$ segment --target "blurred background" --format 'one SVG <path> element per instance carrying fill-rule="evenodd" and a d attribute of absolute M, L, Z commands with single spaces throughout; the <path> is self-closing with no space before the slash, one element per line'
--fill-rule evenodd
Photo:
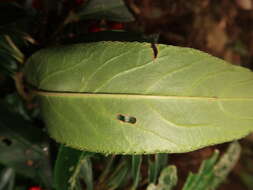
<path fill-rule="evenodd" d="M 213 154 L 214 149 L 219 149 L 222 154 L 227 150 L 228 144 L 211 147 L 185 154 L 137 156 L 106 156 L 98 154 L 85 154 L 79 151 L 64 147 L 51 140 L 47 135 L 45 127 L 39 113 L 39 107 L 36 100 L 32 99 L 25 83 L 22 69 L 27 60 L 32 54 L 40 49 L 56 45 L 107 40 L 126 41 L 144 41 L 196 48 L 224 59 L 231 63 L 253 69 L 253 0 L 122 0 L 0 0 L 0 157 L 0 190 L 17 190 L 86 189 L 90 190 L 117 189 L 136 189 L 161 190 L 178 189 L 191 190 L 184 185 L 190 172 L 198 172 L 200 165 Z M 206 190 L 211 189 L 228 190 L 253 190 L 253 136 L 251 135 L 240 141 L 241 147 L 241 157 L 234 167 L 233 163 L 223 177 L 228 175 L 227 179 L 221 179 L 219 187 L 212 188 L 211 181 L 206 180 L 207 184 L 193 190 Z M 74 177 L 65 165 L 72 165 L 81 167 L 70 188 L 68 181 Z M 164 179 L 162 174 L 176 185 L 158 185 Z M 165 169 L 168 165 L 176 165 L 177 173 L 173 167 L 166 173 Z M 206 177 L 199 174 L 199 180 L 203 182 Z M 213 164 L 206 174 L 211 175 Z M 86 162 L 79 162 L 82 157 Z M 149 185 L 159 183 L 156 187 Z M 58 184 L 62 181 L 63 186 Z"/>

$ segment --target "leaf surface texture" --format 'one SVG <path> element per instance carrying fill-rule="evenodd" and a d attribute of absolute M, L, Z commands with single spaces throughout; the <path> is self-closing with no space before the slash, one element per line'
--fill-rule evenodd
<path fill-rule="evenodd" d="M 237 66 L 232 65 L 222 60 L 197 50 L 158 44 L 156 46 L 158 54 L 155 58 L 150 43 L 104 42 L 97 43 L 79 44 L 42 50 L 31 57 L 25 69 L 26 77 L 29 83 L 36 88 L 40 99 L 43 116 L 48 128 L 50 135 L 58 141 L 75 148 L 97 152 L 121 154 L 165 153 L 186 152 L 201 148 L 206 146 L 225 142 L 244 137 L 253 130 L 253 76 L 250 70 Z"/>

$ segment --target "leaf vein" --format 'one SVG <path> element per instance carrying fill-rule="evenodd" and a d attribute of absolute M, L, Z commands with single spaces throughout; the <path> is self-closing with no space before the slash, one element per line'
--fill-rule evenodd
<path fill-rule="evenodd" d="M 87 80 L 85 87 L 87 86 L 90 80 L 92 80 L 93 77 L 108 64 L 112 62 L 110 61 L 117 60 L 119 58 L 132 52 L 134 50 L 130 50 L 126 52 L 124 52 L 122 53 L 114 57 L 113 57 L 106 61 L 95 70 Z M 82 88 L 81 91 L 85 89 L 86 88 Z M 105 50 L 104 51 L 105 53 Z"/>
<path fill-rule="evenodd" d="M 132 72 L 138 69 L 140 69 L 149 65 L 152 63 L 152 65 L 154 61 L 153 60 L 151 61 L 147 62 L 149 63 L 144 63 L 143 65 L 128 69 L 129 70 L 122 71 L 117 74 L 103 83 L 103 84 L 99 87 L 93 92 L 97 92 L 111 81 L 119 76 L 124 75 L 124 74 Z"/>

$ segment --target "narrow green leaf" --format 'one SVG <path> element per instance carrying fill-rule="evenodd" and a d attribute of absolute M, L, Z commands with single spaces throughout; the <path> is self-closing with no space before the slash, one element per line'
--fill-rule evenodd
<path fill-rule="evenodd" d="M 141 175 L 140 171 L 142 160 L 142 156 L 140 155 L 133 155 L 132 158 L 132 172 L 133 184 L 132 189 L 136 189 L 138 186 L 139 182 L 141 179 Z"/>
<path fill-rule="evenodd" d="M 103 184 L 106 179 L 108 174 L 109 174 L 113 167 L 113 164 L 115 160 L 115 155 L 111 155 L 113 156 L 110 156 L 109 160 L 106 162 L 106 166 L 102 173 L 99 177 L 98 183 L 96 184 L 100 185 Z"/>
<path fill-rule="evenodd" d="M 128 160 L 129 159 L 123 158 L 122 157 L 121 161 L 115 169 L 114 171 L 108 179 L 107 181 L 107 185 L 106 185 L 108 189 L 113 190 L 119 188 L 127 182 L 127 176 L 131 168 L 131 166 Z"/>
<path fill-rule="evenodd" d="M 151 183 L 156 183 L 159 172 L 158 174 L 158 167 L 156 158 L 153 162 L 152 157 L 152 155 L 149 155 L 148 158 L 148 182 Z"/>
<path fill-rule="evenodd" d="M 0 190 L 13 190 L 15 178 L 15 173 L 14 169 L 10 168 L 6 168 L 1 172 L 0 181 Z"/>
<path fill-rule="evenodd" d="M 168 159 L 168 155 L 166 154 L 155 154 L 154 157 L 154 162 L 152 159 L 153 155 L 151 155 L 147 158 L 149 158 L 149 164 L 148 175 L 148 179 L 149 183 L 156 183 L 157 179 L 158 176 L 162 168 L 164 168 L 167 164 Z"/>
<path fill-rule="evenodd" d="M 156 185 L 153 183 L 150 184 L 147 188 L 147 190 L 171 190 L 176 186 L 178 178 L 177 175 L 177 171 L 176 167 L 172 165 L 173 166 L 169 166 L 163 169 L 160 175 L 158 185 Z"/>
<path fill-rule="evenodd" d="M 211 173 L 214 166 L 218 159 L 219 153 L 219 152 L 217 149 L 213 154 L 211 158 L 202 162 L 201 167 L 200 165 L 199 173 L 195 175 L 191 173 L 189 175 L 184 186 L 185 189 L 182 190 L 188 190 L 192 189 L 192 190 L 197 187 L 202 185 L 203 184 L 203 180 L 204 178 L 207 182 L 206 178 L 209 178 L 206 176 L 210 176 L 210 172 Z"/>
<path fill-rule="evenodd" d="M 134 20 L 134 19 L 131 13 L 130 13 L 125 5 L 123 0 L 105 0 L 107 1 L 101 0 L 90 0 L 83 6 L 85 7 L 80 8 L 78 12 L 77 13 L 81 20 L 82 19 L 104 19 L 116 21 L 121 22 L 130 22 Z"/>
<path fill-rule="evenodd" d="M 42 113 L 50 135 L 58 141 L 72 147 L 93 152 L 122 154 L 175 153 L 192 151 L 200 148 L 241 138 L 253 131 L 253 75 L 250 70 L 231 64 L 202 52 L 193 49 L 170 46 L 160 44 L 151 47 L 150 43 L 120 42 L 99 42 L 97 43 L 79 44 L 42 50 L 29 59 L 25 69 L 27 81 L 36 88 L 35 92 L 40 100 Z"/>
<path fill-rule="evenodd" d="M 7 51 L 9 51 L 9 52 L 19 63 L 23 63 L 24 59 L 24 55 L 16 45 L 15 43 L 9 35 L 4 35 L 4 38 L 6 42 L 8 47 L 7 46 Z"/>
<path fill-rule="evenodd" d="M 206 160 L 202 163 L 199 171 L 198 174 L 194 174 L 190 173 L 185 184 L 183 188 L 183 190 L 215 190 L 220 184 L 224 182 L 227 176 L 237 162 L 239 158 L 241 150 L 240 146 L 238 142 L 235 142 L 231 143 L 226 153 L 220 158 L 218 162 L 217 162 L 219 154 L 218 150 L 214 153 L 210 159 Z"/>
<path fill-rule="evenodd" d="M 70 179 L 74 172 L 74 171 L 82 153 L 81 151 L 73 149 L 66 147 L 63 145 L 61 145 L 61 146 L 58 153 L 56 162 L 54 170 L 54 183 L 57 190 L 61 190 L 60 189 L 64 190 L 68 190 L 70 186 Z"/>
<path fill-rule="evenodd" d="M 0 72 L 11 75 L 12 74 L 16 71 L 17 71 L 18 66 L 17 65 L 17 61 L 18 57 L 16 57 L 15 53 L 10 45 L 9 46 L 7 39 L 6 41 L 6 36 L 2 35 L 0 35 L 0 61 L 1 59 L 0 66 Z"/>
<path fill-rule="evenodd" d="M 79 189 L 83 189 L 83 187 L 81 187 L 81 184 L 79 179 L 84 179 L 84 181 L 87 187 L 88 190 L 93 189 L 92 176 L 91 163 L 89 159 L 89 155 L 90 157 L 93 153 L 86 152 L 82 152 L 82 153 L 76 166 L 72 176 L 70 177 L 69 182 L 70 186 L 69 187 L 70 190 Z M 88 166 L 83 166 L 86 164 L 88 164 Z"/>
<path fill-rule="evenodd" d="M 87 170 L 87 166 L 83 166 L 83 164 L 87 164 L 86 160 L 90 155 L 91 157 L 92 153 L 86 152 L 84 152 L 66 147 L 62 144 L 61 146 L 58 153 L 55 167 L 54 172 L 54 182 L 56 189 L 57 190 L 71 190 L 82 189 L 80 186 L 80 171 L 82 176 L 82 177 Z M 93 188 L 91 187 L 89 183 L 89 188 Z"/>
<path fill-rule="evenodd" d="M 85 158 L 87 159 L 84 159 L 80 170 L 80 175 L 81 179 L 83 179 L 86 185 L 86 190 L 93 190 L 93 179 L 92 164 L 90 159 L 89 158 Z"/>
<path fill-rule="evenodd" d="M 168 165 L 168 154 L 156 154 L 155 157 L 157 163 L 157 167 L 159 174 L 160 172 L 160 171 Z"/>

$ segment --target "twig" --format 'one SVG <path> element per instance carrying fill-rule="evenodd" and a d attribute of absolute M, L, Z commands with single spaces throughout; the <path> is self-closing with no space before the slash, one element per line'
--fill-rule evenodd
<path fill-rule="evenodd" d="M 15 85 L 18 93 L 23 99 L 29 102 L 32 100 L 33 95 L 26 92 L 25 89 L 23 81 L 23 76 L 24 76 L 22 72 L 16 72 L 13 76 L 14 82 L 15 80 Z"/>

